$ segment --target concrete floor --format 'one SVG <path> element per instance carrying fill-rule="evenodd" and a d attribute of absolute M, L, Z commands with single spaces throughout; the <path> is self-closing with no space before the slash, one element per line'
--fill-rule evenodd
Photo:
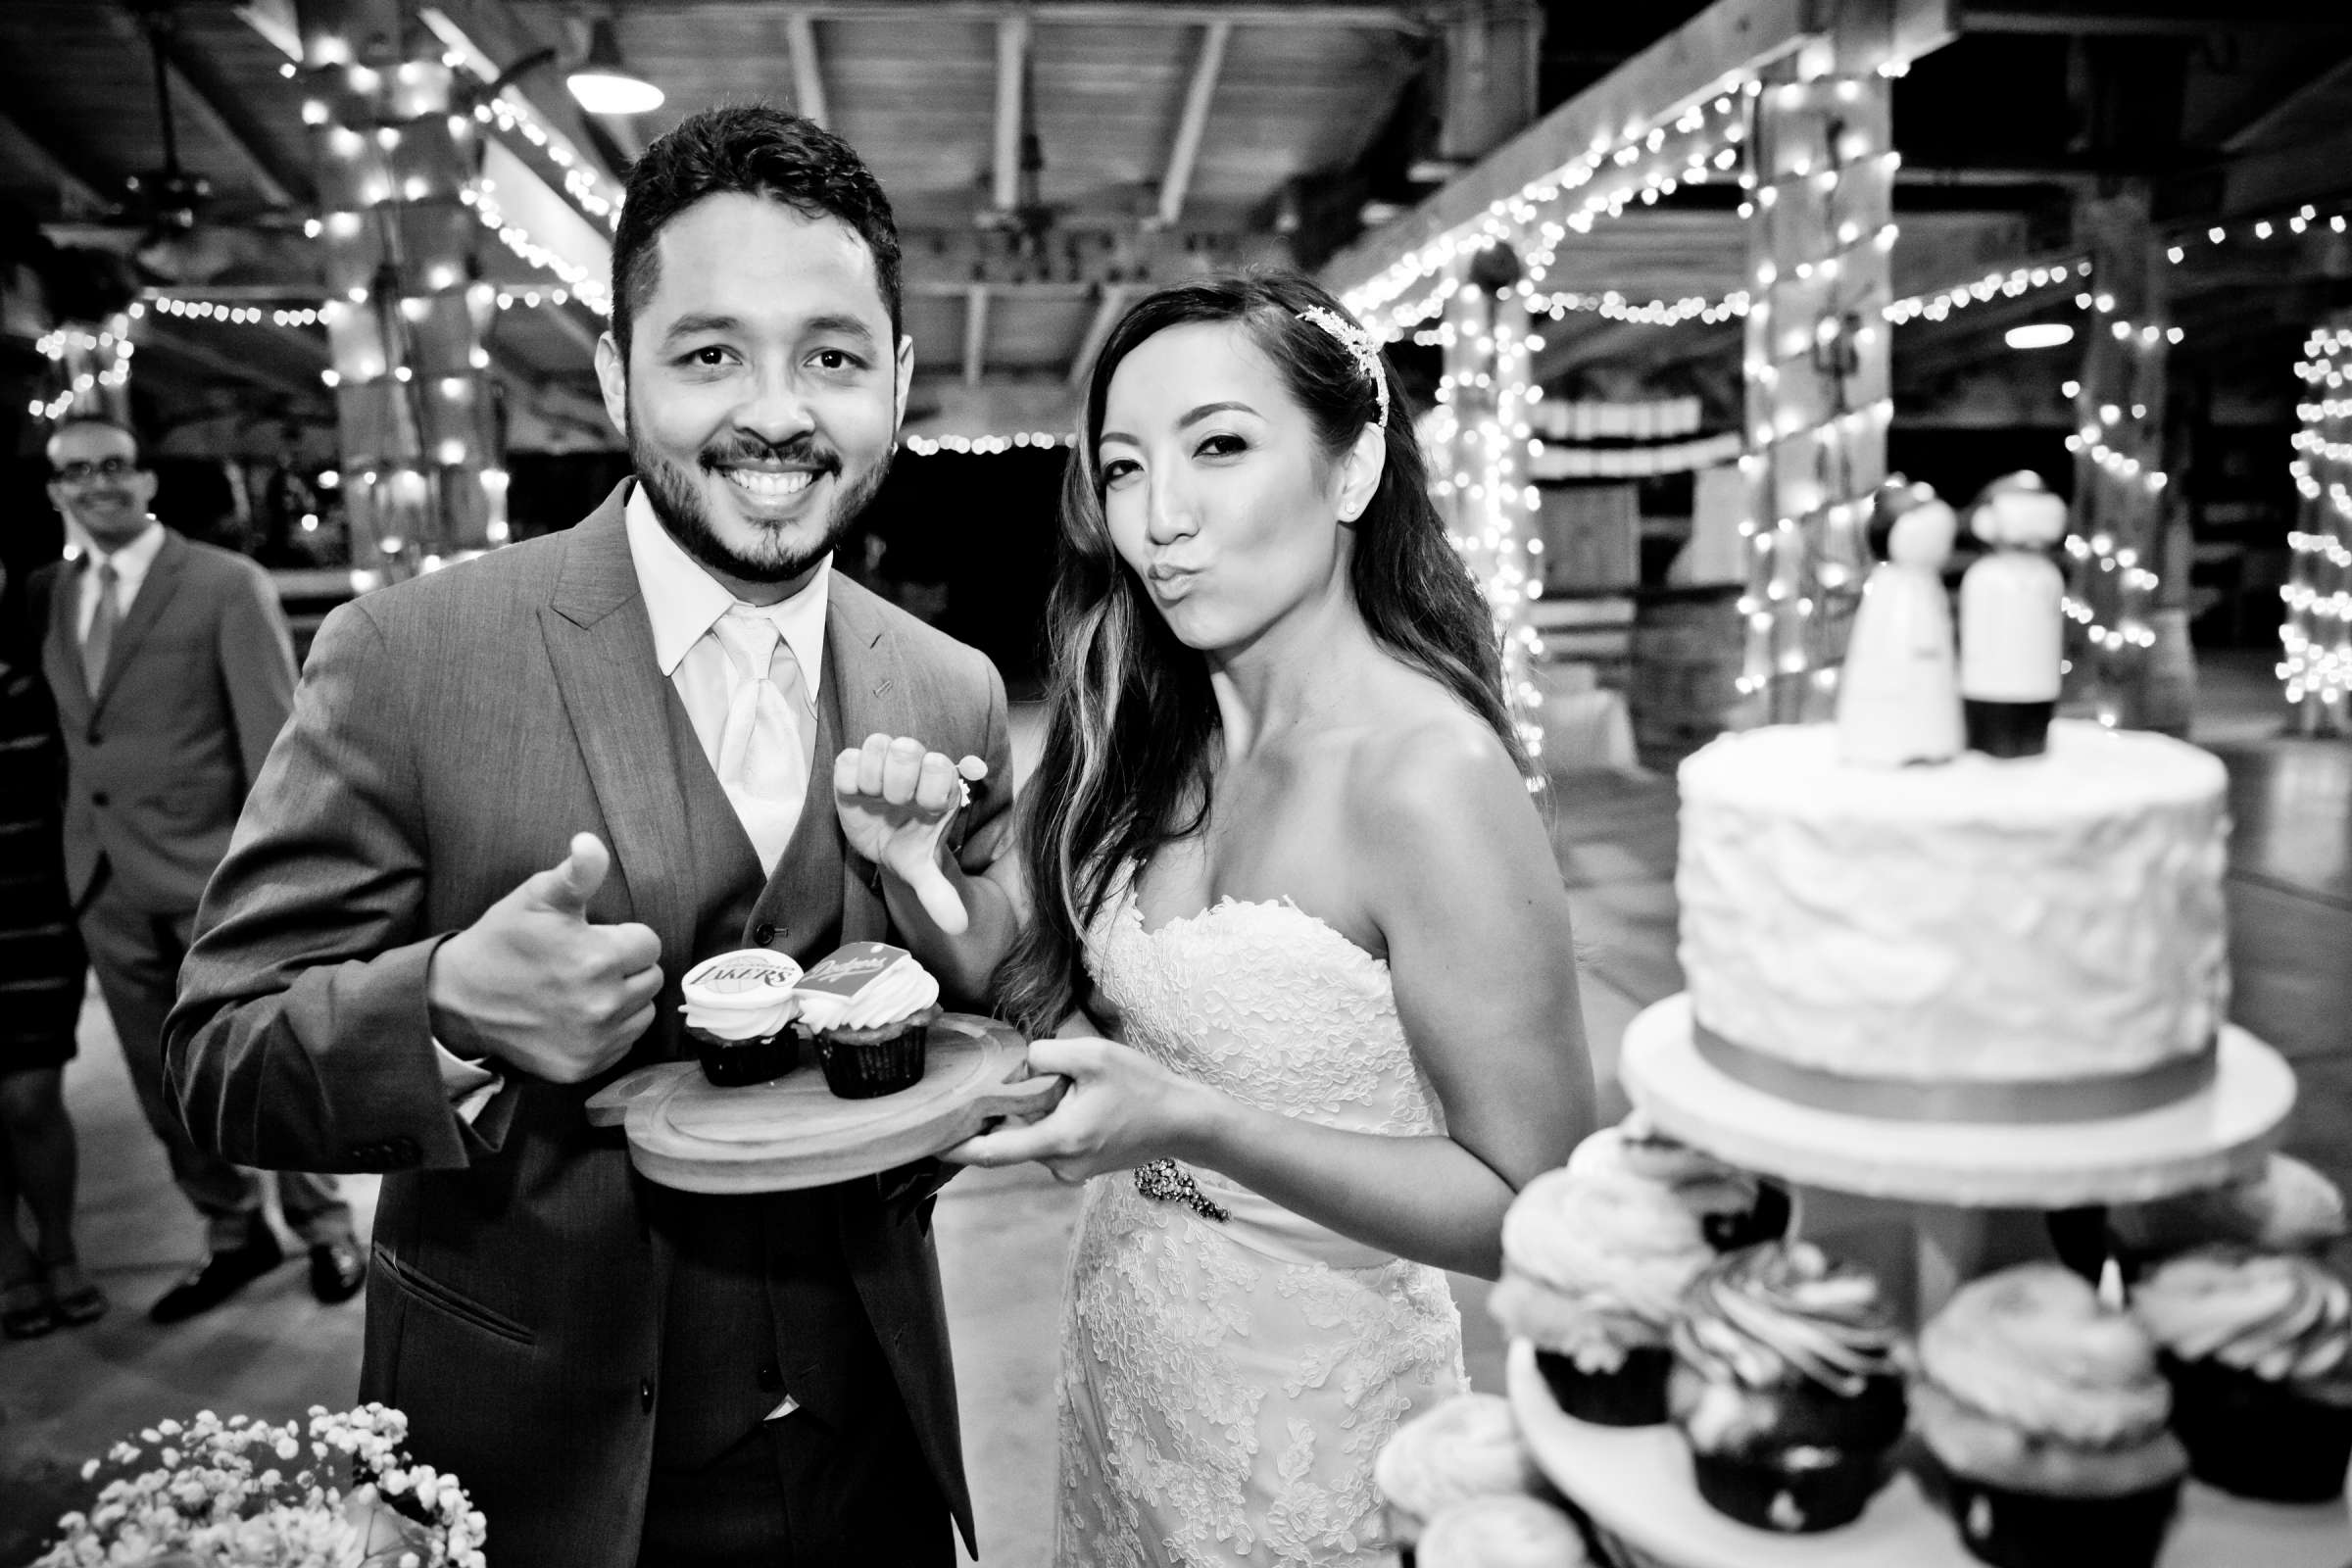
<path fill-rule="evenodd" d="M 0 1348 L 0 1568 L 27 1562 L 56 1515 L 84 1495 L 74 1470 L 119 1436 L 163 1416 L 208 1408 L 285 1420 L 315 1402 L 348 1404 L 355 1391 L 361 1323 L 359 1303 L 323 1309 L 309 1297 L 301 1268 L 290 1264 L 216 1313 L 168 1330 L 150 1326 L 143 1312 L 200 1245 L 200 1230 L 170 1186 L 163 1156 L 137 1116 L 104 1008 L 84 1011 L 81 1054 L 68 1074 L 68 1096 L 81 1138 L 80 1245 L 85 1260 L 119 1304 L 98 1326 Z M 2198 736 L 2230 765 L 2235 831 L 2230 885 L 2236 1019 L 2295 1059 L 2303 1088 L 2288 1146 L 2346 1183 L 2352 1175 L 2352 745 L 2281 738 L 2282 710 L 2262 659 L 2205 662 Z M 991 1567 L 1027 1568 L 1046 1559 L 1053 1479 L 1053 1378 L 1059 1273 L 1077 1195 L 1036 1170 L 967 1173 L 943 1194 L 938 1221 L 981 1538 Z M 1558 781 L 1553 838 L 1578 914 L 1587 1019 L 1610 1115 L 1623 1108 L 1613 1074 L 1618 1041 L 1634 1012 L 1681 987 L 1674 956 L 1674 799 L 1669 779 L 1582 773 Z M 1458 1279 L 1475 1385 L 1499 1390 L 1501 1349 L 1478 1282 Z M 373 1212 L 374 1181 L 349 1182 L 364 1225 Z"/>

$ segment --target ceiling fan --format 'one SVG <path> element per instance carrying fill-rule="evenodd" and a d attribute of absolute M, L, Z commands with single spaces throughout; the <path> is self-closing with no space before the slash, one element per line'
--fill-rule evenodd
<path fill-rule="evenodd" d="M 108 251 L 132 264 L 150 282 L 174 283 L 211 279 L 243 261 L 255 259 L 258 238 L 250 229 L 293 224 L 299 217 L 263 204 L 235 204 L 225 209 L 215 201 L 210 176 L 181 164 L 167 43 L 178 21 L 172 0 L 149 0 L 134 9 L 148 45 L 162 152 L 161 167 L 126 177 L 114 212 L 99 221 L 49 225 L 50 237 L 62 243 Z"/>

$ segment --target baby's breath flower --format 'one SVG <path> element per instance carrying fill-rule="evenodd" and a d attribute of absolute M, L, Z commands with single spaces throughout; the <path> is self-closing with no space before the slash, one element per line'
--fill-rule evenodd
<path fill-rule="evenodd" d="M 80 1467 L 83 1481 L 98 1481 L 111 1463 L 90 1509 L 61 1516 L 55 1543 L 32 1568 L 486 1568 L 480 1549 L 487 1526 L 455 1478 L 426 1465 L 404 1465 L 405 1414 L 373 1404 L 339 1413 L 313 1405 L 306 1422 L 275 1426 L 239 1414 L 223 1420 L 210 1410 L 141 1430 L 140 1438 L 158 1447 L 156 1466 L 136 1470 L 145 1450 L 125 1441 Z M 301 1469 L 291 1476 L 273 1464 L 256 1471 L 255 1455 L 265 1452 L 290 1462 L 302 1452 L 305 1424 L 319 1470 Z M 345 1455 L 355 1483 L 346 1494 L 324 1460 Z M 406 1493 L 416 1499 L 395 1512 L 383 1494 Z"/>

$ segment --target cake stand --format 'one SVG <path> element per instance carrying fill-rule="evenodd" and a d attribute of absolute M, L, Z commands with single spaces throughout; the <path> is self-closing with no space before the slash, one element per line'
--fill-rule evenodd
<path fill-rule="evenodd" d="M 1679 993 L 1644 1009 L 1627 1029 L 1620 1072 L 1630 1097 L 1663 1132 L 1735 1165 L 1807 1187 L 1880 1199 L 1972 1207 L 2047 1210 L 2148 1200 L 2218 1185 L 2256 1170 L 2278 1139 L 2296 1096 L 2293 1072 L 2278 1053 L 2233 1025 L 2220 1031 L 2215 1078 L 2206 1089 L 2163 1107 L 2095 1121 L 2020 1124 L 1967 1124 L 1886 1119 L 1819 1108 L 1784 1099 L 1724 1074 L 1693 1044 L 1690 999 Z"/>
<path fill-rule="evenodd" d="M 2047 1211 L 2148 1200 L 2214 1186 L 2255 1171 L 2279 1137 L 2296 1093 L 2292 1069 L 2269 1047 L 2233 1026 L 2221 1031 L 2214 1081 L 2198 1093 L 2165 1106 L 2092 1122 L 1990 1124 L 1894 1120 L 1794 1102 L 1722 1073 L 1695 1049 L 1689 997 L 1677 994 L 1646 1008 L 1627 1028 L 1620 1072 L 1630 1096 L 1661 1131 L 1732 1164 L 1789 1183 L 1795 1200 L 1790 1231 L 1872 1267 L 1909 1330 L 1931 1315 L 1960 1283 L 2015 1261 L 2051 1255 Z M 1908 1471 L 1898 1471 L 1852 1525 L 1817 1534 L 1786 1536 L 1746 1527 L 1714 1510 L 1696 1492 L 1688 1446 L 1674 1426 L 1621 1429 L 1581 1422 L 1558 1409 L 1525 1341 L 1510 1347 L 1507 1393 L 1524 1435 L 1544 1473 L 1611 1533 L 1674 1568 L 1974 1568 L 1947 1516 Z M 2344 1568 L 2352 1559 L 2352 1525 L 2343 1502 L 2288 1506 L 2240 1499 L 2190 1480 L 2159 1568 Z"/>
<path fill-rule="evenodd" d="M 1947 1514 L 1931 1500 L 1910 1473 L 1898 1471 L 1852 1525 L 1816 1534 L 1781 1535 L 1743 1525 L 1715 1510 L 1696 1491 L 1688 1447 L 1674 1425 L 1619 1429 L 1588 1423 L 1560 1411 L 1526 1341 L 1514 1341 L 1507 1355 L 1507 1393 L 1518 1426 L 1541 1469 L 1604 1529 L 1642 1553 L 1677 1568 L 1984 1568 L 1964 1547 Z M 2307 1505 L 2268 1504 L 2230 1496 L 2191 1480 L 2183 1489 L 2180 1510 L 2158 1561 L 2158 1568 L 2341 1568 L 2352 1559 L 2352 1524 L 2342 1500 Z"/>

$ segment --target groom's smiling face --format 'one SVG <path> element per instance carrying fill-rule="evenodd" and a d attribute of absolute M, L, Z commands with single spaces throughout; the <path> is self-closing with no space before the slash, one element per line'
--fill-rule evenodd
<path fill-rule="evenodd" d="M 765 602 L 795 591 L 874 495 L 887 471 L 911 371 L 911 342 L 894 333 L 871 250 L 851 226 L 829 216 L 810 217 L 764 197 L 728 193 L 705 197 L 664 224 L 655 239 L 655 285 L 635 312 L 626 363 L 610 334 L 600 343 L 596 363 L 609 414 L 627 433 L 635 469 L 661 521 L 707 568 L 746 599 Z"/>

